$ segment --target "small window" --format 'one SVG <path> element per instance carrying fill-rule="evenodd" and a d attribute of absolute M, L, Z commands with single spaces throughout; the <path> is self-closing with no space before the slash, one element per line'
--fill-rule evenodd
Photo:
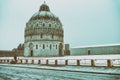
<path fill-rule="evenodd" d="M 44 22 L 43 25 L 44 26 L 45 26 Z"/>
<path fill-rule="evenodd" d="M 33 25 L 30 26 L 33 27 Z"/>
<path fill-rule="evenodd" d="M 50 43 L 50 51 L 52 49 L 52 45 Z"/>
<path fill-rule="evenodd" d="M 88 49 L 88 55 L 92 54 L 91 53 L 90 49 L 89 51 Z"/>
<path fill-rule="evenodd" d="M 36 49 L 38 49 L 38 45 L 36 45 Z"/>
<path fill-rule="evenodd" d="M 54 36 L 52 33 L 52 38 L 53 40 Z"/>
<path fill-rule="evenodd" d="M 43 49 L 45 49 L 45 45 L 43 43 Z"/>
<path fill-rule="evenodd" d="M 56 48 L 57 50 L 57 46 L 56 44 Z"/>
<path fill-rule="evenodd" d="M 38 24 L 37 25 L 38 27 Z"/>
<path fill-rule="evenodd" d="M 49 24 L 49 27 L 51 27 L 51 24 Z"/>
<path fill-rule="evenodd" d="M 40 34 L 41 38 L 43 38 L 43 34 Z"/>

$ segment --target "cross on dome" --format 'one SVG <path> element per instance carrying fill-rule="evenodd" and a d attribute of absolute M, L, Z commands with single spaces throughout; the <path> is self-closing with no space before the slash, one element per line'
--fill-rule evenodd
<path fill-rule="evenodd" d="M 44 0 L 44 4 L 46 4 L 46 1 Z"/>

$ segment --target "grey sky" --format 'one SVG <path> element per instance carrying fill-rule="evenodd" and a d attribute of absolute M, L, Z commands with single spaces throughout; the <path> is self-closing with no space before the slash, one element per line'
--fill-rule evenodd
<path fill-rule="evenodd" d="M 64 35 L 65 35 L 64 40 L 65 43 L 68 43 L 72 46 L 70 47 L 81 46 L 92 45 L 111 44 L 119 44 L 120 42 L 120 32 L 119 34 L 120 26 L 120 4 L 120 0 L 46 0 L 46 3 L 49 5 L 51 12 L 58 16 L 63 24 L 64 32 L 65 32 Z M 14 48 L 18 46 L 19 43 L 24 43 L 24 31 L 26 23 L 34 13 L 38 11 L 40 6 L 44 1 L 45 0 L 0 0 L 0 38 L 1 36 L 0 43 L 0 50 L 9 50 Z"/>

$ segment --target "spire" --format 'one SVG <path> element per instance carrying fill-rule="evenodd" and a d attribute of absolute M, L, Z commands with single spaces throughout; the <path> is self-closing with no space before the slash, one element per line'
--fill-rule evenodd
<path fill-rule="evenodd" d="M 46 4 L 46 1 L 44 0 L 44 4 Z"/>

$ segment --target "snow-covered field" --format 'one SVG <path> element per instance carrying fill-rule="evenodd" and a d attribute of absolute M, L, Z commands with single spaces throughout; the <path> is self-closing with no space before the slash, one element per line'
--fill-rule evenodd
<path fill-rule="evenodd" d="M 34 65 L 30 64 L 22 64 L 24 65 L 18 64 L 0 64 L 0 80 L 120 80 L 120 68 L 105 68 L 101 67 L 103 68 L 98 67 L 100 68 L 92 67 L 88 67 L 72 66 L 63 66 L 59 67 L 47 66 Z M 77 71 L 84 71 L 82 72 L 75 72 Z M 98 72 L 96 73 L 91 73 L 93 72 Z M 50 68 L 52 70 L 49 70 Z M 69 71 L 69 70 L 73 70 L 71 71 Z M 24 68 L 19 68 L 22 67 Z M 106 74 L 101 74 L 104 73 Z M 47 68 L 48 70 L 46 70 Z M 67 70 L 68 70 L 67 72 L 66 70 Z M 10 67 L 11 66 L 13 67 Z M 17 67 L 18 66 L 20 67 Z M 88 72 L 90 73 L 87 73 Z"/>

